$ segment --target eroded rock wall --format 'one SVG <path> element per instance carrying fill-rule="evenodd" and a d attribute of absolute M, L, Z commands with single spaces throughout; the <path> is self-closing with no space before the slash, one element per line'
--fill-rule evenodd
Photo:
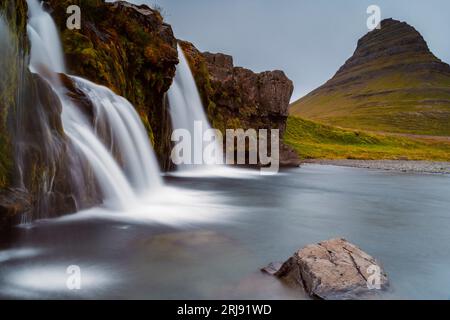
<path fill-rule="evenodd" d="M 284 72 L 279 70 L 256 73 L 248 69 L 234 66 L 232 56 L 219 53 L 214 54 L 209 52 L 201 53 L 190 42 L 182 42 L 182 47 L 187 56 L 195 77 L 200 92 L 207 110 L 208 115 L 213 127 L 220 130 L 224 133 L 226 129 L 280 129 L 280 139 L 282 140 L 286 127 L 290 99 L 294 89 L 292 81 L 286 76 Z M 295 166 L 299 164 L 297 155 L 287 146 L 281 142 L 280 159 L 281 165 L 288 166 Z"/>

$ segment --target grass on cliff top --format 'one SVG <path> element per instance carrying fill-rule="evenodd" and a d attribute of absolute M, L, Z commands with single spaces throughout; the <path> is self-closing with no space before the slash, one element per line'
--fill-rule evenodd
<path fill-rule="evenodd" d="M 393 136 L 382 134 L 376 134 L 360 131 L 347 130 L 318 123 L 293 116 L 289 116 L 287 124 L 287 129 L 283 141 L 295 149 L 302 159 L 348 159 L 371 160 L 419 160 L 442 161 L 450 161 L 450 143 L 433 141 L 415 138 Z"/>

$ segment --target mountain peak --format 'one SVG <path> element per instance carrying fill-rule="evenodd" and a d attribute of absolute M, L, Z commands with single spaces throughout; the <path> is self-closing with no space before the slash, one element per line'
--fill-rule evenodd
<path fill-rule="evenodd" d="M 394 46 L 398 46 L 416 49 L 418 49 L 429 52 L 427 44 L 419 32 L 413 27 L 407 23 L 390 18 L 380 22 L 381 29 L 375 29 L 364 36 L 359 40 L 357 50 L 365 50 L 369 49 L 373 46 L 377 46 L 384 48 Z M 413 47 L 409 46 L 413 45 Z"/>
<path fill-rule="evenodd" d="M 413 27 L 407 23 L 392 19 L 386 19 L 381 22 L 381 28 L 369 32 L 359 40 L 355 52 L 329 81 L 292 105 L 291 113 L 330 124 L 349 128 L 423 134 L 450 135 L 450 66 L 433 55 L 421 34 Z"/>
<path fill-rule="evenodd" d="M 337 77 L 342 73 L 346 73 L 362 66 L 375 63 L 382 64 L 386 66 L 397 63 L 401 61 L 405 62 L 410 61 L 414 63 L 418 61 L 441 62 L 431 52 L 426 42 L 420 33 L 408 23 L 389 18 L 382 21 L 380 29 L 376 29 L 368 33 L 359 40 L 355 51 L 353 55 L 341 68 L 336 75 Z"/>

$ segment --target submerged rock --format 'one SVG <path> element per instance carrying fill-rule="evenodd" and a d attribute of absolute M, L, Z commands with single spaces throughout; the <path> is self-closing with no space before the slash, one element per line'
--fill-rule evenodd
<path fill-rule="evenodd" d="M 261 270 L 277 277 L 291 286 L 299 288 L 309 294 L 312 298 L 337 300 L 350 299 L 376 298 L 382 290 L 388 287 L 388 278 L 379 263 L 372 257 L 356 246 L 343 239 L 334 239 L 310 245 L 299 250 L 283 264 L 271 264 Z"/>

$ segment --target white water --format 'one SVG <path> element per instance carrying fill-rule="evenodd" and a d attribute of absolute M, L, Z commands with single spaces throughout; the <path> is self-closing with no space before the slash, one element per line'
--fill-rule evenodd
<path fill-rule="evenodd" d="M 120 153 L 124 159 L 124 165 L 126 174 L 129 179 L 133 189 L 140 193 L 162 186 L 162 179 L 159 174 L 159 169 L 157 160 L 152 150 L 146 130 L 134 108 L 127 100 L 115 94 L 109 89 L 105 87 L 97 85 L 87 80 L 77 77 L 72 77 L 79 89 L 81 89 L 91 101 L 95 108 L 95 116 L 96 120 L 105 119 L 107 124 L 111 131 L 115 145 L 119 147 Z"/>
<path fill-rule="evenodd" d="M 39 71 L 39 67 L 44 66 L 55 72 L 60 73 L 65 72 L 65 67 L 61 44 L 55 24 L 50 15 L 43 10 L 38 0 L 27 0 L 28 10 L 28 25 L 27 27 L 28 35 L 32 44 L 31 49 L 30 71 L 38 73 Z"/>
<path fill-rule="evenodd" d="M 202 143 L 203 134 L 212 128 L 207 118 L 195 81 L 187 60 L 182 49 L 178 44 L 178 50 L 179 64 L 177 67 L 176 74 L 172 85 L 168 92 L 171 119 L 174 130 L 179 129 L 185 129 L 191 134 L 192 142 L 192 163 L 197 159 L 202 159 L 203 165 L 199 167 L 186 164 L 179 165 L 177 168 L 183 170 L 205 168 L 205 165 L 209 165 L 208 168 L 215 167 L 217 160 L 213 155 L 207 154 L 204 156 L 212 158 L 203 158 L 204 148 L 210 143 L 208 142 Z M 195 126 L 201 123 L 201 128 Z"/>
<path fill-rule="evenodd" d="M 81 156 L 89 165 L 93 171 L 99 186 L 103 194 L 105 204 L 114 209 L 124 209 L 136 204 L 136 194 L 147 193 L 162 185 L 159 169 L 145 129 L 132 105 L 125 99 L 115 94 L 110 90 L 78 77 L 71 77 L 77 86 L 91 101 L 94 107 L 94 123 L 105 123 L 111 133 L 111 145 L 106 145 L 98 135 L 96 126 L 91 124 L 87 118 L 65 95 L 65 90 L 54 73 L 65 73 L 65 68 L 61 44 L 56 27 L 50 15 L 44 11 L 37 0 L 27 0 L 29 8 L 28 34 L 31 42 L 31 53 L 30 70 L 39 74 L 48 80 L 59 97 L 63 106 L 62 119 L 64 131 L 79 152 L 76 156 Z M 113 149 L 123 158 L 118 161 L 113 154 Z M 86 187 L 80 184 L 79 188 Z"/>

